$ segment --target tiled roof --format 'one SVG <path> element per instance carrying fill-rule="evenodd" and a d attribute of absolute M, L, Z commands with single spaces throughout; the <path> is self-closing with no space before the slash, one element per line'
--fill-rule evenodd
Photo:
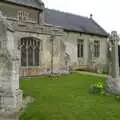
<path fill-rule="evenodd" d="M 60 26 L 64 28 L 65 30 L 76 31 L 86 33 L 97 35 L 104 36 L 108 36 L 108 33 L 99 25 L 92 19 L 90 19 L 86 17 L 76 15 L 68 13 L 57 11 L 55 10 L 45 9 L 45 21 L 47 24 L 51 24 L 56 26 Z M 39 9 L 42 9 L 43 5 L 44 5 L 42 1 L 40 0 L 4 0 L 4 1 L 17 4 L 31 7 Z"/>
<path fill-rule="evenodd" d="M 41 5 L 43 5 L 43 2 L 40 0 L 4 0 L 4 1 L 17 4 L 31 7 L 39 9 L 41 9 Z"/>
<path fill-rule="evenodd" d="M 108 36 L 108 33 L 99 25 L 92 19 L 85 17 L 72 14 L 58 11 L 49 9 L 45 9 L 45 21 L 47 24 L 51 24 L 56 26 L 60 26 L 64 28 L 65 30 L 76 31 L 85 33 L 97 35 L 104 36 Z"/>

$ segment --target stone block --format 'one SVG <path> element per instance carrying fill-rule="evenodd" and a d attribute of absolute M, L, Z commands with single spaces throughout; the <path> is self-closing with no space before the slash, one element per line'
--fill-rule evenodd
<path fill-rule="evenodd" d="M 106 81 L 106 92 L 107 94 L 111 94 L 112 96 L 112 94 L 116 95 L 120 95 L 120 77 L 115 78 L 111 77 L 108 77 Z"/>
<path fill-rule="evenodd" d="M 6 93 L 4 92 L 0 93 L 0 110 L 11 111 L 12 110 L 19 111 L 20 107 L 21 109 L 22 103 L 22 95 L 23 97 L 22 93 L 23 94 L 21 90 L 17 90 L 13 92 L 10 92 L 10 91 Z"/>

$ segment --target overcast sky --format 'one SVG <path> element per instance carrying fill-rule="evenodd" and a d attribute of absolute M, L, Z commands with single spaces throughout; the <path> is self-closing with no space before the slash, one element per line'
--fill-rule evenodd
<path fill-rule="evenodd" d="M 111 30 L 116 30 L 120 35 L 120 0 L 43 0 L 44 4 L 45 2 L 45 7 L 62 11 L 76 14 L 83 16 L 85 16 L 89 17 L 92 12 L 93 15 L 93 19 L 104 28 L 107 32 L 111 32 Z"/>

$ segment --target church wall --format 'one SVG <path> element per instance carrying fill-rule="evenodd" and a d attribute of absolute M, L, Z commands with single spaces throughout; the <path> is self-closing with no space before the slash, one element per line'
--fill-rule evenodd
<path fill-rule="evenodd" d="M 21 76 L 34 76 L 43 74 L 47 71 L 50 71 L 51 69 L 51 46 L 50 35 L 45 34 L 41 34 L 25 32 L 16 32 L 14 37 L 15 37 L 16 46 L 18 46 L 19 42 L 20 42 L 21 38 L 29 37 L 33 37 L 39 39 L 40 41 L 40 66 L 30 66 L 22 67 L 20 62 L 20 69 L 21 73 L 20 71 Z M 56 36 L 53 43 L 54 52 L 53 53 L 53 69 L 56 70 L 60 68 L 64 68 L 65 67 L 64 56 L 64 51 L 65 50 L 61 49 L 62 45 L 61 41 L 63 40 L 61 36 Z M 19 46 L 19 55 L 21 59 L 21 57 L 20 48 Z"/>
<path fill-rule="evenodd" d="M 48 35 L 40 34 L 25 32 L 16 32 L 15 34 L 15 38 L 17 42 L 16 43 L 17 45 L 19 41 L 20 43 L 21 38 L 32 37 L 36 38 L 40 40 L 40 66 L 30 66 L 22 67 L 21 64 L 21 60 L 20 63 L 20 68 L 21 74 L 20 72 L 21 76 L 30 76 L 34 75 L 32 76 L 36 75 L 40 75 L 42 73 L 46 66 L 48 66 L 49 59 L 46 59 L 45 57 L 47 56 L 49 58 L 49 54 L 46 50 L 46 45 L 45 47 L 46 42 L 49 37 Z M 20 48 L 19 47 L 19 52 L 20 52 Z M 21 53 L 19 53 L 20 56 Z M 45 55 L 46 53 L 46 56 Z"/>
<path fill-rule="evenodd" d="M 17 20 L 18 11 L 22 11 L 26 12 L 25 15 L 26 18 L 24 19 L 29 19 L 27 21 L 29 22 L 38 23 L 39 11 L 37 10 L 25 7 L 23 7 L 19 6 L 6 3 L 4 3 L 0 2 L 0 10 L 2 11 L 3 15 L 8 17 L 9 19 L 13 20 Z"/>
<path fill-rule="evenodd" d="M 69 32 L 65 32 L 65 36 L 64 39 L 66 47 L 66 51 L 70 56 L 71 61 L 70 63 L 73 67 L 74 68 L 79 68 L 79 65 L 84 67 L 85 66 L 87 67 L 89 64 L 89 41 L 95 42 L 93 41 L 96 40 L 100 41 L 100 56 L 98 58 L 93 57 L 94 64 L 102 66 L 102 65 L 106 65 L 107 63 L 107 39 L 106 37 L 102 37 L 94 35 L 90 35 L 81 33 Z M 84 40 L 84 45 L 83 45 L 84 47 L 83 50 L 84 48 L 83 52 L 84 50 L 83 54 L 84 54 L 82 58 L 78 58 L 77 55 L 77 42 L 79 39 Z"/>
<path fill-rule="evenodd" d="M 53 46 L 54 50 L 53 55 L 53 64 L 54 62 L 53 68 L 55 69 L 64 68 L 66 67 L 65 62 L 65 52 L 69 55 L 70 59 L 68 66 L 70 65 L 74 69 L 82 67 L 88 67 L 89 63 L 89 49 L 88 44 L 89 46 L 89 39 L 90 41 L 99 40 L 100 42 L 100 56 L 97 58 L 93 58 L 95 66 L 96 65 L 100 65 L 100 68 L 97 69 L 100 69 L 105 65 L 107 64 L 107 38 L 103 37 L 96 36 L 84 34 L 77 33 L 71 32 L 64 32 L 64 36 L 56 36 L 54 40 Z M 26 71 L 27 71 L 26 73 L 24 72 L 24 76 L 26 76 L 30 74 L 36 74 L 40 75 L 41 74 L 45 71 L 47 70 L 50 71 L 51 67 L 51 48 L 50 35 L 44 34 L 28 33 L 20 32 L 16 32 L 15 34 L 15 38 L 18 42 L 21 38 L 28 37 L 33 37 L 37 38 L 41 41 L 40 50 L 40 66 L 36 67 L 37 66 L 27 67 L 21 67 L 21 69 L 24 68 L 24 70 L 27 69 Z M 77 55 L 77 43 L 78 39 L 83 39 L 84 41 L 84 54 L 83 58 L 78 58 Z M 18 44 L 17 41 L 16 44 Z M 23 76 L 23 73 L 21 73 L 22 74 Z M 38 72 L 35 72 L 36 71 Z"/>
<path fill-rule="evenodd" d="M 64 68 L 67 66 L 65 65 L 66 59 L 65 61 L 66 53 L 70 56 L 68 57 L 71 59 L 66 61 L 68 62 L 67 64 L 73 68 L 78 68 L 82 66 L 88 67 L 89 63 L 90 65 L 89 58 L 90 54 L 89 53 L 89 41 L 95 42 L 93 41 L 96 40 L 100 41 L 100 56 L 97 58 L 93 58 L 94 64 L 99 66 L 106 65 L 107 63 L 107 38 L 98 36 L 96 35 L 92 35 L 75 32 L 68 32 L 64 31 L 64 36 L 56 36 L 53 45 L 54 50 L 53 54 L 53 58 L 54 66 L 53 64 L 54 69 L 60 68 Z M 29 67 L 29 71 L 28 68 L 28 67 L 23 69 L 27 69 L 25 72 L 27 71 L 27 73 L 21 73 L 23 76 L 23 74 L 26 76 L 30 74 L 34 75 L 35 74 L 41 74 L 43 71 L 51 68 L 51 48 L 50 35 L 46 34 L 33 33 L 25 32 L 17 32 L 16 30 L 15 35 L 15 41 L 16 47 L 19 47 L 19 42 L 21 38 L 28 37 L 34 37 L 39 39 L 40 41 L 40 66 L 36 67 L 37 66 Z M 43 20 L 44 20 L 43 16 L 44 14 L 43 13 L 39 15 L 39 11 L 31 8 L 17 6 L 17 5 L 8 4 L 6 3 L 0 2 L 0 10 L 2 11 L 3 15 L 8 17 L 8 19 L 17 21 L 18 19 L 17 17 L 18 11 L 24 11 L 26 16 L 25 15 L 26 19 L 25 22 L 35 23 L 39 23 L 38 22 L 39 18 L 42 22 L 39 21 L 40 23 L 44 23 Z M 83 48 L 83 57 L 79 58 L 77 56 L 77 46 L 78 40 L 82 40 L 84 41 Z M 20 66 L 21 70 L 23 67 Z M 19 55 L 20 57 L 20 52 Z"/>

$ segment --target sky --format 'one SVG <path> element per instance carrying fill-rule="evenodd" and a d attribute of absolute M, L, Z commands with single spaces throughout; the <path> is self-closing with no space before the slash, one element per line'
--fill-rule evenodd
<path fill-rule="evenodd" d="M 72 13 L 83 16 L 89 17 L 91 13 L 92 15 L 93 13 L 93 19 L 100 25 L 109 33 L 113 30 L 117 31 L 120 36 L 120 0 L 41 0 L 45 3 L 45 7 L 47 8 L 54 9 L 61 11 Z"/>

